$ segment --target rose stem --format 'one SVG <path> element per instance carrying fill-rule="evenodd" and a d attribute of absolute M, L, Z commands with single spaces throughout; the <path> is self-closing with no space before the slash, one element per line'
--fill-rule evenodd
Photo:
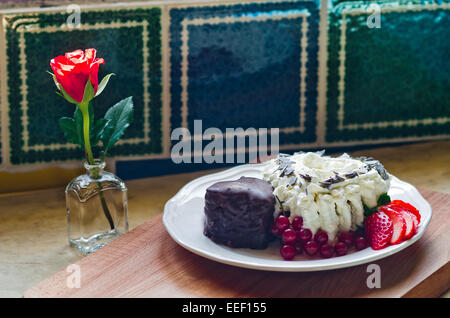
<path fill-rule="evenodd" d="M 83 131 L 85 147 L 85 151 L 87 155 L 89 164 L 93 165 L 95 164 L 90 143 L 90 138 L 89 133 L 90 129 L 89 124 L 90 121 L 88 107 L 88 103 L 81 103 L 80 108 L 82 112 L 83 118 Z M 99 189 L 99 194 L 103 211 L 109 223 L 111 230 L 114 230 L 115 226 L 109 210 L 107 206 L 106 201 L 103 195 L 101 183 L 97 182 Z M 98 179 L 99 175 L 98 176 L 98 171 L 94 171 L 93 175 L 94 179 Z"/>

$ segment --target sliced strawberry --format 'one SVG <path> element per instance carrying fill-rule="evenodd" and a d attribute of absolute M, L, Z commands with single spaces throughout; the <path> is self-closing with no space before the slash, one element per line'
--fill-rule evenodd
<path fill-rule="evenodd" d="M 419 226 L 419 222 L 420 223 L 416 215 L 412 213 L 409 211 L 406 212 L 409 213 L 411 216 L 413 220 L 414 226 L 414 232 L 416 232 Z"/>
<path fill-rule="evenodd" d="M 388 207 L 392 209 L 401 214 L 405 222 L 406 227 L 405 230 L 404 239 L 408 239 L 413 236 L 416 230 L 416 225 L 415 225 L 413 217 L 417 220 L 416 216 L 401 206 L 396 204 L 389 204 Z"/>
<path fill-rule="evenodd" d="M 408 239 L 412 237 L 413 236 L 415 232 L 415 228 L 413 218 L 410 216 L 413 214 L 408 211 L 404 210 L 401 212 L 401 215 L 405 221 L 406 225 L 405 233 L 404 235 L 404 239 Z"/>
<path fill-rule="evenodd" d="M 378 250 L 383 248 L 387 246 L 391 240 L 393 233 L 393 223 L 389 216 L 385 212 L 379 211 L 367 217 L 365 226 L 366 236 L 368 240 L 370 245 L 374 250 Z"/>
<path fill-rule="evenodd" d="M 385 212 L 389 217 L 392 221 L 393 225 L 393 232 L 390 243 L 393 244 L 397 244 L 401 242 L 404 238 L 406 229 L 406 222 L 401 213 L 396 211 L 388 206 L 384 206 L 379 208 L 379 210 Z"/>
<path fill-rule="evenodd" d="M 406 210 L 415 215 L 420 224 L 421 216 L 418 210 L 413 206 L 412 205 L 401 200 L 395 200 L 391 202 L 388 205 L 392 204 L 399 205 L 405 208 Z"/>

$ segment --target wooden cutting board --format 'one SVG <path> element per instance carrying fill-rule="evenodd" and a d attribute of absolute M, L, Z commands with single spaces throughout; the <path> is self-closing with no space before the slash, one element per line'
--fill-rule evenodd
<path fill-rule="evenodd" d="M 381 268 L 381 288 L 368 289 L 366 282 L 368 277 L 367 264 L 344 269 L 317 272 L 299 273 L 287 273 L 260 271 L 240 268 L 222 264 L 197 256 L 176 244 L 166 232 L 161 220 L 161 215 L 155 217 L 103 248 L 77 262 L 80 270 L 80 288 L 68 288 L 67 280 L 73 283 L 73 273 L 63 270 L 25 292 L 24 297 L 437 297 L 450 288 L 450 195 L 421 189 L 422 194 L 430 203 L 433 209 L 433 217 L 423 237 L 413 245 L 396 254 L 376 262 Z"/>

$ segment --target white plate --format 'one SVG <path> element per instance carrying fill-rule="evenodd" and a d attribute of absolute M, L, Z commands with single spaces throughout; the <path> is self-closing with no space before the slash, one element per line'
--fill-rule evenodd
<path fill-rule="evenodd" d="M 393 176 L 389 193 L 392 199 L 400 199 L 410 203 L 421 212 L 421 221 L 417 233 L 410 239 L 400 244 L 390 246 L 380 250 L 374 250 L 369 247 L 361 251 L 356 251 L 344 256 L 325 259 L 317 258 L 311 258 L 301 255 L 290 261 L 283 261 L 279 253 L 279 242 L 274 242 L 266 250 L 235 249 L 214 243 L 203 235 L 204 197 L 207 188 L 215 182 L 229 180 L 236 180 L 242 176 L 262 178 L 264 164 L 249 164 L 236 167 L 217 173 L 204 176 L 194 180 L 187 184 L 171 199 L 165 204 L 163 219 L 163 223 L 171 237 L 179 244 L 192 252 L 212 260 L 231 265 L 254 269 L 276 271 L 291 271 L 295 272 L 328 270 L 353 266 L 370 262 L 392 255 L 413 244 L 422 236 L 431 219 L 432 213 L 430 205 L 413 186 Z"/>

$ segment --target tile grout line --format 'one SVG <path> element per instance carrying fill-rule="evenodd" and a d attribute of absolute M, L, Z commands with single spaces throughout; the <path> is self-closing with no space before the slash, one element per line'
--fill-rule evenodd
<path fill-rule="evenodd" d="M 164 5 L 161 11 L 161 23 L 162 61 L 161 65 L 162 71 L 162 92 L 161 96 L 162 110 L 162 143 L 164 156 L 168 157 L 170 156 L 171 132 L 171 128 L 170 119 L 171 115 L 170 108 L 171 99 L 170 94 L 170 48 L 169 44 L 170 40 L 170 6 Z"/>
<path fill-rule="evenodd" d="M 317 60 L 318 58 L 318 69 L 317 98 L 317 108 L 316 119 L 317 123 L 316 130 L 316 139 L 317 143 L 324 145 L 326 144 L 326 115 L 327 95 L 326 97 L 327 89 L 327 83 L 328 69 L 327 65 L 328 59 L 328 0 L 321 0 L 320 16 L 319 23 L 319 36 L 318 40 L 319 50 Z"/>
<path fill-rule="evenodd" d="M 143 51 L 142 55 L 143 59 L 143 79 L 142 77 L 143 85 L 143 97 L 144 105 L 143 114 L 144 118 L 143 133 L 144 137 L 142 139 L 145 143 L 149 143 L 149 135 L 151 132 L 152 127 L 150 125 L 150 115 L 151 111 L 150 108 L 151 97 L 149 91 L 150 82 L 149 79 L 149 66 L 148 37 L 149 37 L 148 30 L 148 23 L 146 19 L 142 23 L 142 29 Z M 147 107 L 144 106 L 147 105 Z"/>
<path fill-rule="evenodd" d="M 300 117 L 299 122 L 299 129 L 301 133 L 304 133 L 306 129 L 305 126 L 306 114 L 305 110 L 306 106 L 306 86 L 307 88 L 306 80 L 308 71 L 307 68 L 308 59 L 312 58 L 308 54 L 307 50 L 308 44 L 308 31 L 309 27 L 308 22 L 308 16 L 303 16 L 301 26 L 301 36 L 300 43 L 301 47 L 300 70 L 300 109 L 299 113 Z"/>
<path fill-rule="evenodd" d="M 6 31 L 5 27 L 6 21 L 3 15 L 0 14 L 0 139 L 1 143 L 0 152 L 1 161 L 0 166 L 0 170 L 6 170 L 8 159 L 9 161 L 8 129 L 8 101 L 7 78 L 7 68 L 6 66 L 7 62 L 6 45 Z"/>
<path fill-rule="evenodd" d="M 132 8 L 149 7 L 162 7 L 166 6 L 187 7 L 196 6 L 194 7 L 209 6 L 234 5 L 243 4 L 241 0 L 188 0 L 184 1 L 180 0 L 150 0 L 148 1 L 135 1 L 111 3 L 96 3 L 88 4 L 84 3 L 79 5 L 82 10 L 87 9 L 87 10 L 104 9 L 114 9 L 119 10 Z M 65 11 L 68 4 L 48 7 L 39 7 L 35 6 L 20 8 L 0 9 L 0 14 L 16 14 L 42 12 Z M 254 0 L 250 3 L 268 3 L 291 2 L 295 2 L 298 0 Z M 310 0 L 306 2 L 311 2 L 314 0 Z"/>

